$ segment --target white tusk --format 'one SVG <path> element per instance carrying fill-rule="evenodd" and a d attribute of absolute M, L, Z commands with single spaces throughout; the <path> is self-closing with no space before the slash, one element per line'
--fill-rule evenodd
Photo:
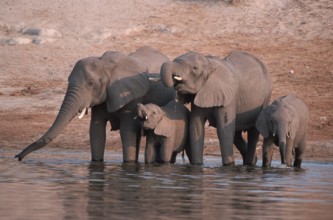
<path fill-rule="evenodd" d="M 149 119 L 148 118 L 147 114 L 145 117 L 145 120 Z"/>
<path fill-rule="evenodd" d="M 156 81 L 161 81 L 161 77 L 148 77 L 149 81 L 158 82 Z"/>
<path fill-rule="evenodd" d="M 178 81 L 182 81 L 184 79 L 182 77 L 178 76 L 174 76 L 173 78 Z"/>
<path fill-rule="evenodd" d="M 82 119 L 84 116 L 86 112 L 87 108 L 83 108 L 83 109 L 79 116 L 78 115 L 78 119 Z"/>
<path fill-rule="evenodd" d="M 275 137 L 275 135 L 277 134 L 273 133 L 273 137 Z"/>
<path fill-rule="evenodd" d="M 138 117 L 139 116 L 136 116 L 132 119 L 136 120 Z"/>

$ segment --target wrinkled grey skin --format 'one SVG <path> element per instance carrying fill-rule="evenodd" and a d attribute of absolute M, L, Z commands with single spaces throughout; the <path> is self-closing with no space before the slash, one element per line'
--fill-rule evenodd
<path fill-rule="evenodd" d="M 184 105 L 180 104 L 174 100 L 171 100 L 167 105 L 160 107 L 154 104 L 138 104 L 137 113 L 141 123 L 141 125 L 147 137 L 146 139 L 145 160 L 146 163 L 175 163 L 177 154 L 178 153 L 184 150 L 190 159 L 190 153 L 188 129 L 189 125 L 189 110 Z"/>
<path fill-rule="evenodd" d="M 134 119 L 137 103 L 154 103 L 158 105 L 164 105 L 175 98 L 175 93 L 173 89 L 166 89 L 161 83 L 149 81 L 150 73 L 158 73 L 162 63 L 169 60 L 167 57 L 158 51 L 149 47 L 141 47 L 135 52 L 129 55 L 124 54 L 116 51 L 110 51 L 105 53 L 100 57 L 90 57 L 79 60 L 75 65 L 68 79 L 68 88 L 58 114 L 53 124 L 45 134 L 39 139 L 27 147 L 20 153 L 16 156 L 20 161 L 28 154 L 45 146 L 58 136 L 76 115 L 85 109 L 91 107 L 90 138 L 92 161 L 103 161 L 104 155 L 107 122 L 110 121 L 112 130 L 120 130 L 123 152 L 123 162 L 137 161 L 140 141 L 140 126 Z"/>
<path fill-rule="evenodd" d="M 270 167 L 273 153 L 274 144 L 280 148 L 281 164 L 291 167 L 292 165 L 293 152 L 295 156 L 293 167 L 301 167 L 302 157 L 306 147 L 307 129 L 309 118 L 309 112 L 307 107 L 303 101 L 292 95 L 287 96 L 279 97 L 268 106 L 262 110 L 258 117 L 256 124 L 257 128 L 264 138 L 262 154 L 263 152 L 263 167 Z"/>
<path fill-rule="evenodd" d="M 161 75 L 163 83 L 168 87 L 173 86 L 177 91 L 180 100 L 191 103 L 190 126 L 191 154 L 192 156 L 191 163 L 196 164 L 203 164 L 204 128 L 205 121 L 208 119 L 211 125 L 217 128 L 217 134 L 219 139 L 223 165 L 234 165 L 233 146 L 234 143 L 242 155 L 244 164 L 256 164 L 256 158 L 255 151 L 259 133 L 255 127 L 255 123 L 256 119 L 263 107 L 268 104 L 271 94 L 271 77 L 264 65 L 259 59 L 245 52 L 239 51 L 232 51 L 224 60 L 217 57 L 207 56 L 194 52 L 189 52 L 178 57 L 171 62 L 164 63 L 161 68 Z M 248 132 L 248 143 L 242 138 L 242 131 Z"/>

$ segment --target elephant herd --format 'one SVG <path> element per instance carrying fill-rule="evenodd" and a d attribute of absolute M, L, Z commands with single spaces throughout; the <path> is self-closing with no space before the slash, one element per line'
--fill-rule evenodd
<path fill-rule="evenodd" d="M 185 151 L 191 164 L 203 164 L 203 155 L 205 131 L 205 122 L 216 128 L 219 141 L 223 165 L 234 165 L 233 144 L 237 148 L 242 156 L 244 165 L 255 165 L 257 161 L 256 148 L 260 133 L 263 137 L 263 167 L 270 167 L 275 143 L 279 147 L 282 165 L 291 166 L 294 154 L 293 166 L 300 167 L 305 146 L 309 113 L 305 104 L 298 98 L 292 95 L 282 96 L 270 104 L 272 89 L 271 77 L 263 63 L 253 55 L 242 51 L 233 51 L 225 58 L 204 55 L 196 52 L 189 52 L 179 56 L 172 61 L 164 54 L 148 46 L 139 47 L 134 53 L 127 54 L 117 51 L 107 51 L 100 57 L 89 57 L 78 60 L 68 78 L 68 88 L 56 119 L 44 135 L 15 156 L 20 161 L 28 154 L 45 146 L 58 136 L 76 115 L 80 118 L 84 117 L 88 108 L 91 108 L 91 118 L 89 131 L 92 161 L 103 161 L 106 138 L 106 130 L 108 121 L 112 130 L 119 130 L 123 152 L 123 162 L 137 162 L 142 134 L 146 136 L 145 163 L 174 163 L 177 153 Z M 247 140 L 244 139 L 243 132 L 247 133 Z"/>

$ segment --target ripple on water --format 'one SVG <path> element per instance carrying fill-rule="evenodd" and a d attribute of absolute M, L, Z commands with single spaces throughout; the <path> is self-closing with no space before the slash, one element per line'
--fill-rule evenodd
<path fill-rule="evenodd" d="M 32 154 L 25 160 L 19 162 L 12 157 L 17 152 L 9 151 L 1 151 L 0 162 L 0 218 L 13 219 L 24 219 L 28 216 L 34 219 L 92 218 L 96 219 L 105 217 L 118 219 L 123 218 L 171 218 L 220 219 L 220 217 L 242 219 L 313 219 L 329 219 L 332 213 L 333 201 L 333 163 L 304 162 L 301 169 L 282 169 L 278 167 L 279 163 L 275 161 L 270 169 L 238 165 L 234 167 L 223 167 L 219 157 L 206 157 L 204 166 L 193 166 L 181 163 L 173 165 L 160 166 L 140 164 L 121 164 L 121 154 L 107 154 L 108 160 L 104 163 L 89 163 L 90 154 L 81 152 L 57 153 L 46 150 Z"/>

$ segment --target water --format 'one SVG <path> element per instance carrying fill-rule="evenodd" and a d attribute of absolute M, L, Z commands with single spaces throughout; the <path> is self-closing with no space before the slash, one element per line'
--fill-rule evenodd
<path fill-rule="evenodd" d="M 179 160 L 179 164 L 174 165 L 156 166 L 141 164 L 121 164 L 121 154 L 107 154 L 107 162 L 94 164 L 89 161 L 90 153 L 70 151 L 60 152 L 49 150 L 42 150 L 29 155 L 25 160 L 19 162 L 13 158 L 17 151 L 5 150 L 0 150 L 0 219 L 303 219 L 332 219 L 333 213 L 333 163 L 307 162 L 302 163 L 303 169 L 283 168 L 278 168 L 278 162 L 272 163 L 276 168 L 266 169 L 259 167 L 249 167 L 238 165 L 234 167 L 221 167 L 221 158 L 205 156 L 205 165 L 201 167 L 184 164 Z"/>

